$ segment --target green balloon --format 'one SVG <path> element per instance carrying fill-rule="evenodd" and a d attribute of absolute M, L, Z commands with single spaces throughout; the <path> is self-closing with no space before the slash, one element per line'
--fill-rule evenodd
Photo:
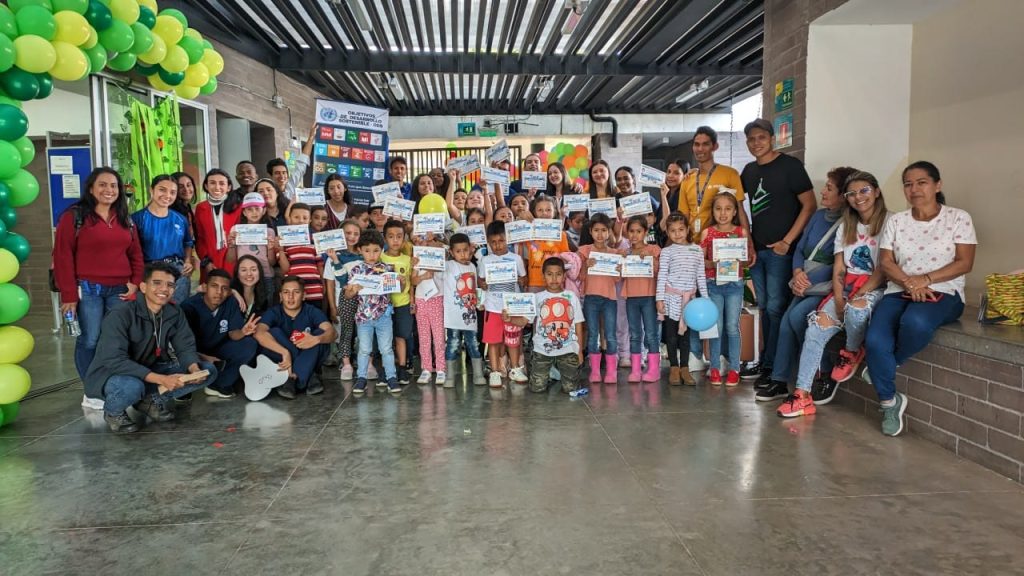
<path fill-rule="evenodd" d="M 13 68 L 0 75 L 0 87 L 12 98 L 23 101 L 33 99 L 38 96 L 40 89 L 39 83 L 37 77 L 33 74 L 17 68 Z"/>
<path fill-rule="evenodd" d="M 100 43 L 109 51 L 118 53 L 129 51 L 134 43 L 135 40 L 133 31 L 129 25 L 119 20 L 113 20 L 110 26 L 99 34 Z"/>
<path fill-rule="evenodd" d="M 121 72 L 128 72 L 137 64 L 137 56 L 129 51 L 118 55 L 108 61 L 108 67 L 113 70 Z"/>
<path fill-rule="evenodd" d="M 159 77 L 166 83 L 171 86 L 179 86 L 184 80 L 185 76 L 184 72 L 175 73 L 169 72 L 161 68 L 160 68 L 158 72 Z"/>
<path fill-rule="evenodd" d="M 202 42 L 205 50 L 206 49 L 214 49 L 214 47 L 210 41 L 205 39 Z"/>
<path fill-rule="evenodd" d="M 89 5 L 89 0 L 51 0 L 54 14 L 61 11 L 69 10 L 81 14 L 85 14 Z"/>
<path fill-rule="evenodd" d="M 218 86 L 216 78 L 211 78 L 205 85 L 200 88 L 200 93 L 204 95 L 210 95 L 217 91 Z"/>
<path fill-rule="evenodd" d="M 12 403 L 0 405 L 0 414 L 2 414 L 2 425 L 9 425 L 14 422 L 20 410 L 20 402 L 14 402 Z"/>
<path fill-rule="evenodd" d="M 20 320 L 28 311 L 30 304 L 28 296 L 22 288 L 16 284 L 6 283 L 0 285 L 0 324 L 11 324 Z"/>
<path fill-rule="evenodd" d="M 15 16 L 18 29 L 20 35 L 37 35 L 49 41 L 53 40 L 57 29 L 55 20 L 50 11 L 43 7 L 39 6 L 26 6 L 16 12 Z"/>
<path fill-rule="evenodd" d="M 6 223 L 0 223 L 0 233 L 4 234 L 5 236 L 7 233 Z"/>
<path fill-rule="evenodd" d="M 0 243 L 0 247 L 4 248 L 13 253 L 20 263 L 24 263 L 28 258 L 31 251 L 30 244 L 24 236 L 13 232 L 8 232 L 6 236 Z M 4 285 L 0 284 L 1 289 Z M 0 323 L 5 323 L 1 321 Z"/>
<path fill-rule="evenodd" d="M 17 26 L 15 17 L 13 13 L 6 5 L 0 4 L 0 33 L 12 40 L 18 36 Z"/>
<path fill-rule="evenodd" d="M 136 65 L 136 71 L 143 75 L 147 77 L 157 73 L 162 69 L 157 65 L 150 65 L 144 64 L 142 61 L 138 61 Z"/>
<path fill-rule="evenodd" d="M 180 11 L 176 9 L 163 9 L 159 14 L 173 17 L 181 23 L 184 28 L 188 28 L 188 23 L 187 19 L 184 14 Z"/>
<path fill-rule="evenodd" d="M 21 168 L 21 157 L 16 146 L 10 142 L 4 141 L 0 141 L 0 179 L 5 179 L 13 177 Z"/>
<path fill-rule="evenodd" d="M 9 0 L 10 9 L 16 13 L 27 7 L 40 7 L 45 9 L 50 12 L 53 12 L 53 8 L 50 0 Z"/>
<path fill-rule="evenodd" d="M 18 220 L 16 210 L 9 206 L 2 206 L 0 209 L 0 222 L 1 220 L 9 231 L 17 225 Z"/>
<path fill-rule="evenodd" d="M 90 0 L 88 8 L 84 14 L 88 22 L 99 32 L 101 32 L 109 28 L 114 20 L 110 9 L 105 5 L 97 0 Z"/>
<path fill-rule="evenodd" d="M 102 70 L 106 67 L 108 59 L 106 50 L 102 44 L 97 43 L 93 48 L 83 50 L 89 59 L 92 72 L 98 72 Z"/>
<path fill-rule="evenodd" d="M 54 87 L 52 77 L 47 73 L 35 74 L 35 76 L 39 85 L 39 92 L 36 97 L 36 99 L 43 99 L 51 95 Z"/>
<path fill-rule="evenodd" d="M 26 116 L 19 108 L 6 104 L 0 104 L 0 139 L 11 141 L 23 137 L 27 133 L 28 125 L 28 121 Z"/>
<path fill-rule="evenodd" d="M 189 60 L 190 65 L 198 63 L 202 59 L 205 49 L 201 41 L 195 39 L 189 36 L 185 36 L 179 41 L 178 46 L 185 50 Z"/>
<path fill-rule="evenodd" d="M 10 194 L 8 202 L 11 207 L 18 208 L 31 204 L 38 197 L 39 191 L 39 185 L 36 177 L 29 172 L 23 169 L 19 169 L 13 176 L 4 180 L 10 190 Z"/>
<path fill-rule="evenodd" d="M 26 136 L 13 141 L 12 143 L 17 149 L 21 158 L 21 166 L 24 167 L 31 163 L 35 157 L 36 152 L 34 143 Z"/>
<path fill-rule="evenodd" d="M 140 15 L 137 23 L 143 24 L 146 28 L 151 30 L 154 26 L 156 22 L 156 15 L 148 7 L 140 5 Z"/>
<path fill-rule="evenodd" d="M 9 188 L 2 182 L 0 182 L 0 206 L 7 207 L 8 202 L 10 193 Z"/>
<path fill-rule="evenodd" d="M 14 64 L 16 54 L 14 45 L 12 40 L 4 34 L 0 34 L 0 72 L 4 72 L 10 69 Z"/>
<path fill-rule="evenodd" d="M 130 50 L 130 52 L 136 55 L 149 51 L 153 44 L 153 34 L 147 27 L 136 21 L 131 27 L 134 37 L 134 42 Z"/>

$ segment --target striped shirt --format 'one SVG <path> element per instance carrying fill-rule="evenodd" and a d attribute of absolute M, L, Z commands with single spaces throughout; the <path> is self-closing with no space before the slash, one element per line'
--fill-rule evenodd
<path fill-rule="evenodd" d="M 289 264 L 288 275 L 298 276 L 303 281 L 304 291 L 304 300 L 308 302 L 323 302 L 323 284 L 321 278 L 321 270 L 318 266 L 323 262 L 312 246 L 287 246 L 285 251 Z"/>
<path fill-rule="evenodd" d="M 657 278 L 656 301 L 665 303 L 666 316 L 677 322 L 682 316 L 682 296 L 675 292 L 689 292 L 698 290 L 702 296 L 707 296 L 707 286 L 703 252 L 699 246 L 691 244 L 672 244 L 661 250 L 660 267 Z"/>

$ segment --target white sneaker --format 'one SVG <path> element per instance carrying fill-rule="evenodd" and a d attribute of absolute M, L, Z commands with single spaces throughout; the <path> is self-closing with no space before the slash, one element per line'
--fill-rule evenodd
<path fill-rule="evenodd" d="M 709 363 L 705 362 L 703 358 L 699 358 L 691 353 L 688 359 L 688 367 L 690 372 L 702 372 L 709 367 Z"/>
<path fill-rule="evenodd" d="M 434 381 L 435 385 L 439 386 L 443 386 L 445 382 L 447 376 L 445 371 L 439 371 L 436 373 L 436 377 Z"/>
<path fill-rule="evenodd" d="M 516 367 L 509 371 L 509 378 L 513 381 L 519 383 L 525 383 L 529 381 L 527 376 L 523 367 Z"/>
<path fill-rule="evenodd" d="M 489 386 L 492 388 L 502 388 L 503 384 L 502 379 L 500 372 L 492 371 L 489 377 Z"/>
<path fill-rule="evenodd" d="M 103 410 L 105 403 L 103 399 L 93 398 L 83 395 L 83 398 L 81 404 L 82 407 L 94 410 Z"/>
<path fill-rule="evenodd" d="M 340 379 L 348 381 L 353 379 L 354 373 L 354 367 L 350 364 L 343 366 L 340 370 Z"/>
<path fill-rule="evenodd" d="M 234 398 L 234 394 L 229 394 L 213 389 L 209 387 L 204 388 L 204 393 L 208 396 L 224 399 L 229 399 Z"/>
<path fill-rule="evenodd" d="M 431 383 L 432 377 L 432 373 L 428 371 L 423 370 L 417 380 L 417 384 L 422 385 L 426 385 Z M 443 379 L 443 372 L 439 373 L 439 378 Z"/>
<path fill-rule="evenodd" d="M 367 374 L 367 380 L 377 380 L 379 376 L 377 370 L 371 362 L 368 367 Z"/>

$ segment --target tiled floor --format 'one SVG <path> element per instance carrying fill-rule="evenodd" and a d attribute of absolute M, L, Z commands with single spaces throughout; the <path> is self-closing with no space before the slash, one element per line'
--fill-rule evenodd
<path fill-rule="evenodd" d="M 1007 574 L 1024 574 L 1024 488 L 915 437 L 883 438 L 876 423 L 838 407 L 825 407 L 814 417 L 788 421 L 776 417 L 771 406 L 755 404 L 749 384 L 733 390 L 639 385 L 598 386 L 586 399 L 469 387 L 448 390 L 410 385 L 399 399 L 376 393 L 355 400 L 334 380 L 324 396 L 252 403 L 199 398 L 172 423 L 147 425 L 143 432 L 126 438 L 108 433 L 99 414 L 79 407 L 80 385 L 25 402 L 18 422 L 0 430 L 0 568 L 1 574 L 225 574 L 522 575 Z"/>

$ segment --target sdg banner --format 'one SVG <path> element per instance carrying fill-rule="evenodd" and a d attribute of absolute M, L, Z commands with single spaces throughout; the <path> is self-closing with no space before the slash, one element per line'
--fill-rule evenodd
<path fill-rule="evenodd" d="M 340 174 L 348 186 L 353 202 L 360 205 L 369 205 L 373 200 L 371 189 L 375 181 L 384 180 L 387 175 L 389 110 L 349 103 L 316 99 L 316 119 L 318 124 L 312 160 L 314 188 L 323 186 L 326 178 L 331 174 Z"/>

